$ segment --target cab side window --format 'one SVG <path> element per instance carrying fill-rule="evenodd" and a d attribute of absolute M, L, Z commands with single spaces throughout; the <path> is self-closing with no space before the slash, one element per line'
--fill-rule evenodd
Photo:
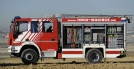
<path fill-rule="evenodd" d="M 53 22 L 47 21 L 43 21 L 42 24 L 43 22 L 42 27 L 43 25 L 42 30 L 44 32 L 53 32 Z"/>
<path fill-rule="evenodd" d="M 31 32 L 34 33 L 38 33 L 39 31 L 39 21 L 31 21 Z"/>

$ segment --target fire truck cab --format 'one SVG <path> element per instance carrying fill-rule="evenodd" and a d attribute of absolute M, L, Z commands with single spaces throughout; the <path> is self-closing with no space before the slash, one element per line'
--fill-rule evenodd
<path fill-rule="evenodd" d="M 69 14 L 61 14 L 59 15 L 53 15 L 53 17 L 32 18 L 22 18 L 19 16 L 15 16 L 13 20 L 11 22 L 10 31 L 8 40 L 8 44 L 9 46 L 7 51 L 11 53 L 11 57 L 21 57 L 22 61 L 24 64 L 37 63 L 40 57 L 41 58 L 46 58 L 50 57 L 59 59 L 72 58 L 86 58 L 86 60 L 90 63 L 99 63 L 101 62 L 103 58 L 112 58 L 125 57 L 126 51 L 126 35 L 127 23 L 131 23 L 132 15 L 124 15 L 126 16 L 120 15 L 89 15 Z"/>

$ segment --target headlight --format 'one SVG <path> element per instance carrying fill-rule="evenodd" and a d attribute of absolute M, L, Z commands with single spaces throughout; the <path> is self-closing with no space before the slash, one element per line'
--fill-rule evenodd
<path fill-rule="evenodd" d="M 11 50 L 15 50 L 15 47 L 12 47 Z"/>

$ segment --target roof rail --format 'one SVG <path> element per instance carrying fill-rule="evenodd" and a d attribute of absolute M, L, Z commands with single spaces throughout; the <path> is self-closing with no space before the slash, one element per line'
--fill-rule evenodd
<path fill-rule="evenodd" d="M 109 18 L 114 17 L 123 17 L 127 18 L 132 19 L 133 15 L 100 15 L 102 14 L 98 15 L 94 15 L 84 14 L 54 14 L 54 17 L 60 17 L 58 18 L 64 17 L 62 18 L 71 17 L 92 17 L 90 18 L 95 17 L 105 17 Z"/>

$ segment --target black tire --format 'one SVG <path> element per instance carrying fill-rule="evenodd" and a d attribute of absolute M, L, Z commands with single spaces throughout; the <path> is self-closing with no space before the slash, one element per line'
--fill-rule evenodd
<path fill-rule="evenodd" d="M 24 64 L 32 64 L 30 63 L 35 64 L 38 62 L 39 58 L 38 54 L 37 53 L 37 52 L 32 49 L 27 49 L 23 51 L 21 55 L 21 59 Z"/>
<path fill-rule="evenodd" d="M 90 49 L 86 54 L 86 59 L 88 62 L 89 63 L 100 63 L 102 60 L 103 56 L 101 51 L 97 49 Z"/>

